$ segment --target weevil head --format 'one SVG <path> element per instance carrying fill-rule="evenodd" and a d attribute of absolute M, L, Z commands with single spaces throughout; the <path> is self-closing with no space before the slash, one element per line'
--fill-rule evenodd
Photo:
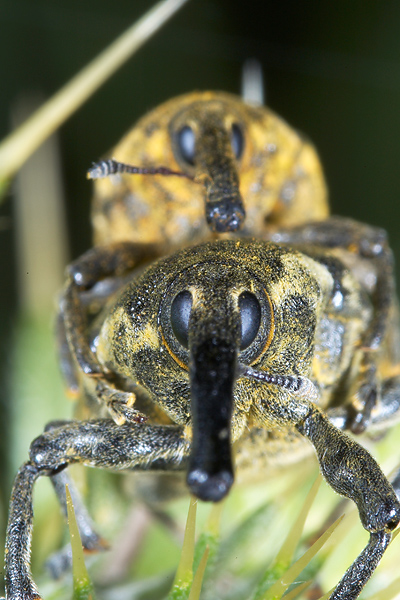
<path fill-rule="evenodd" d="M 220 233 L 240 230 L 245 220 L 245 208 L 240 189 L 239 173 L 241 160 L 245 149 L 245 123 L 240 110 L 241 105 L 230 98 L 216 95 L 206 100 L 199 99 L 181 107 L 169 124 L 169 133 L 175 158 L 182 169 L 192 174 L 194 180 L 204 188 L 205 212 L 206 222 L 212 231 Z"/>
<path fill-rule="evenodd" d="M 126 288 L 119 300 L 104 320 L 97 349 L 98 357 L 106 368 L 137 382 L 149 391 L 155 401 L 173 422 L 183 425 L 191 444 L 187 481 L 192 493 L 204 500 L 218 501 L 226 495 L 233 482 L 232 445 L 243 433 L 262 399 L 259 383 L 242 376 L 244 366 L 284 373 L 305 373 L 309 371 L 312 355 L 317 313 L 322 297 L 322 287 L 306 258 L 293 251 L 260 242 L 221 241 L 191 248 L 157 262 Z"/>
<path fill-rule="evenodd" d="M 145 115 L 111 152 L 115 160 L 141 167 L 163 167 L 183 173 L 188 177 L 128 175 L 97 180 L 93 202 L 93 221 L 96 244 L 125 240 L 165 244 L 169 250 L 196 241 L 204 241 L 219 233 L 238 231 L 244 235 L 260 235 L 268 224 L 284 226 L 324 218 L 328 215 L 327 195 L 321 167 L 314 149 L 281 119 L 266 107 L 246 104 L 240 97 L 220 92 L 205 91 L 186 94 L 172 99 Z"/>

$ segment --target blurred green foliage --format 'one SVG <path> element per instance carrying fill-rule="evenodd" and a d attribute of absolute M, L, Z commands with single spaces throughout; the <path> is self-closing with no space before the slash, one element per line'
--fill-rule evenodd
<path fill-rule="evenodd" d="M 87 167 L 109 149 L 142 113 L 169 97 L 195 89 L 216 89 L 239 92 L 242 63 L 249 57 L 256 57 L 262 65 L 266 80 L 267 103 L 290 123 L 308 135 L 318 147 L 327 175 L 334 212 L 387 228 L 400 265 L 400 239 L 396 232 L 399 220 L 400 92 L 400 4 L 389 0 L 318 2 L 245 3 L 229 0 L 193 0 L 64 126 L 59 134 L 71 256 L 76 257 L 90 245 L 90 184 L 84 179 Z M 0 139 L 8 133 L 13 104 L 22 94 L 39 91 L 48 97 L 148 8 L 148 0 L 117 0 L 112 3 L 101 0 L 1 0 L 0 9 L 1 36 L 0 41 L 0 77 L 2 88 L 0 99 Z M 20 315 L 15 280 L 13 189 L 10 185 L 8 201 L 0 207 L 0 282 L 0 363 L 3 367 L 0 394 L 0 534 L 4 532 L 5 516 L 12 474 L 25 455 L 31 438 L 39 432 L 46 421 L 69 414 L 72 408 L 66 403 L 57 374 L 49 313 L 34 319 L 28 314 Z M 246 493 L 226 508 L 229 520 L 241 513 L 240 507 L 255 511 L 244 524 L 227 531 L 222 546 L 227 554 L 240 551 L 241 536 L 254 535 L 272 519 L 270 512 L 254 505 Z M 39 484 L 36 497 L 44 502 L 36 517 L 45 526 L 34 547 L 44 555 L 58 543 L 64 529 L 60 519 L 49 517 L 47 501 L 58 511 L 45 482 Z M 148 535 L 154 538 L 141 557 L 143 573 L 150 574 L 154 548 L 175 559 L 179 551 L 156 524 Z M 274 527 L 254 554 L 260 559 L 258 575 L 269 556 L 266 548 L 278 536 Z M 293 513 L 295 502 L 289 498 L 277 522 Z M 398 450 L 395 436 L 389 436 L 384 455 Z M 255 555 L 243 552 L 240 565 L 244 571 L 252 562 Z M 353 548 L 352 543 L 339 561 L 348 565 Z M 163 591 L 169 587 L 157 580 L 154 586 Z"/>

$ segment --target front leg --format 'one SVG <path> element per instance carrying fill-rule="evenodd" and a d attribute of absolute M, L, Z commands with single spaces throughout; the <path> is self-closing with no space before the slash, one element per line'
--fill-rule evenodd
<path fill-rule="evenodd" d="M 145 260 L 149 260 L 160 255 L 160 248 L 152 244 L 136 244 L 128 242 L 121 242 L 106 246 L 101 246 L 91 249 L 67 267 L 68 282 L 60 302 L 60 315 L 62 319 L 64 329 L 59 328 L 61 332 L 59 340 L 60 346 L 60 355 L 67 354 L 64 348 L 67 343 L 81 370 L 89 376 L 100 376 L 103 372 L 90 348 L 87 337 L 87 319 L 89 311 L 82 298 L 82 292 L 90 293 L 86 304 L 96 302 L 102 307 L 110 297 L 123 282 L 122 278 Z M 94 290 L 96 284 L 108 278 L 113 278 L 105 289 Z"/>
<path fill-rule="evenodd" d="M 67 267 L 68 281 L 60 299 L 56 330 L 60 365 L 69 393 L 74 397 L 79 395 L 82 373 L 87 380 L 93 378 L 97 379 L 96 396 L 100 404 L 106 406 L 110 414 L 118 425 L 126 421 L 142 422 L 144 417 L 133 408 L 135 398 L 134 394 L 116 390 L 109 375 L 104 372 L 90 346 L 88 334 L 89 320 L 98 314 L 108 300 L 124 283 L 127 275 L 142 262 L 158 256 L 162 250 L 154 244 L 142 244 L 127 242 L 119 242 L 111 245 L 96 247 L 88 251 Z"/>
<path fill-rule="evenodd" d="M 358 222 L 348 218 L 332 217 L 324 221 L 308 223 L 302 226 L 266 233 L 265 238 L 278 243 L 290 244 L 301 249 L 311 249 L 315 252 L 319 248 L 344 250 L 348 253 L 340 257 L 353 273 L 370 295 L 374 309 L 373 319 L 362 341 L 363 356 L 361 362 L 357 388 L 347 420 L 347 426 L 355 433 L 362 433 L 370 423 L 372 413 L 378 402 L 380 395 L 380 384 L 376 372 L 377 352 L 380 348 L 390 325 L 395 294 L 395 284 L 392 252 L 388 244 L 386 232 L 382 229 Z M 360 269 L 361 262 L 369 268 Z"/>
<path fill-rule="evenodd" d="M 190 447 L 183 434 L 183 429 L 177 426 L 117 425 L 111 420 L 96 420 L 94 421 L 73 421 L 46 432 L 33 441 L 30 451 L 30 460 L 21 467 L 15 480 L 11 498 L 6 543 L 5 568 L 6 596 L 7 600 L 33 600 L 41 597 L 30 571 L 30 555 L 33 517 L 32 498 L 33 487 L 37 478 L 43 475 L 51 476 L 74 462 L 114 471 L 133 470 L 157 470 L 180 471 L 185 469 Z"/>
<path fill-rule="evenodd" d="M 370 541 L 346 572 L 330 597 L 330 600 L 353 600 L 357 597 L 377 566 L 391 539 L 391 533 L 397 526 L 400 520 L 400 504 L 393 489 L 374 460 L 365 449 L 333 426 L 319 410 L 314 408 L 296 428 L 312 442 L 316 450 L 322 473 L 333 489 L 340 494 L 353 500 L 357 505 L 361 521 L 365 529 L 370 532 Z"/>
<path fill-rule="evenodd" d="M 5 576 L 6 600 L 33 600 L 40 597 L 37 587 L 31 575 L 30 564 L 31 545 L 33 524 L 32 492 L 35 481 L 41 474 L 38 469 L 28 462 L 21 467 L 16 476 L 11 496 L 5 554 Z"/>
<path fill-rule="evenodd" d="M 258 408 L 258 419 L 270 427 L 274 423 L 278 426 L 292 426 L 311 441 L 316 451 L 322 473 L 331 487 L 339 494 L 352 500 L 356 503 L 363 526 L 370 534 L 369 543 L 347 571 L 330 597 L 331 600 L 355 600 L 377 566 L 391 538 L 391 533 L 397 526 L 400 520 L 400 504 L 393 489 L 376 462 L 364 448 L 332 424 L 324 413 L 311 402 L 297 398 L 287 397 L 283 400 L 277 400 L 272 396 L 261 402 Z"/>

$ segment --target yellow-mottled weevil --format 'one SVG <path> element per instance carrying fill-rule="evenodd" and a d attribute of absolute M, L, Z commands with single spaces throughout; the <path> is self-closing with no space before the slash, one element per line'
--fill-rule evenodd
<path fill-rule="evenodd" d="M 74 463 L 117 471 L 184 472 L 190 492 L 202 500 L 218 502 L 228 494 L 234 479 L 234 467 L 238 473 L 257 463 L 260 471 L 272 461 L 285 461 L 301 440 L 315 450 L 324 476 L 333 489 L 356 502 L 362 523 L 370 534 L 370 541 L 331 594 L 331 599 L 355 599 L 377 565 L 400 519 L 400 506 L 394 490 L 369 452 L 343 432 L 353 411 L 352 394 L 360 391 L 359 366 L 368 350 L 362 345 L 375 319 L 370 296 L 342 260 L 329 251 L 313 248 L 300 252 L 282 244 L 251 240 L 222 240 L 184 249 L 135 272 L 86 333 L 98 371 L 79 374 L 91 419 L 49 424 L 47 430 L 32 443 L 29 461 L 22 466 L 16 478 L 10 508 L 6 563 L 7 598 L 38 598 L 38 592 L 29 570 L 29 553 L 32 530 L 32 490 L 37 477 L 48 475 L 59 491 L 67 467 Z M 370 428 L 388 425 L 399 412 L 400 382 L 390 350 L 391 342 L 399 332 L 391 324 L 374 355 L 374 365 L 379 372 L 382 391 L 369 417 Z M 64 294 L 66 299 L 78 292 L 72 279 Z M 66 322 L 73 327 L 74 316 L 66 314 Z"/>
<path fill-rule="evenodd" d="M 332 599 L 356 598 L 378 563 L 399 520 L 400 509 L 395 492 L 369 454 L 342 431 L 350 427 L 354 432 L 386 426 L 399 413 L 398 357 L 392 346 L 397 334 L 391 255 L 383 231 L 345 219 L 328 218 L 325 187 L 315 152 L 275 116 L 262 108 L 248 107 L 224 94 L 193 94 L 166 104 L 148 117 L 121 143 L 118 161 L 103 161 L 90 172 L 93 177 L 143 169 L 136 180 L 100 181 L 93 210 L 97 245 L 69 268 L 69 279 L 61 300 L 60 333 L 63 365 L 70 387 L 78 389 L 92 419 L 53 424 L 31 445 L 31 457 L 17 475 L 11 504 L 6 563 L 7 597 L 32 599 L 39 595 L 28 568 L 32 521 L 31 498 L 35 478 L 48 474 L 61 498 L 66 466 L 75 462 L 115 470 L 186 472 L 189 489 L 202 500 L 218 501 L 227 495 L 233 481 L 234 461 L 238 472 L 247 469 L 249 452 L 260 469 L 274 461 L 284 461 L 301 441 L 316 449 L 322 471 L 331 487 L 357 504 L 364 527 L 370 532 L 370 541 L 333 592 Z M 88 535 L 82 542 L 89 548 L 98 541 L 87 522 Z M 219 237 L 230 238 L 178 250 L 190 244 Z M 139 169 L 124 166 L 127 160 L 139 163 Z M 165 254 L 149 267 L 144 264 Z"/>

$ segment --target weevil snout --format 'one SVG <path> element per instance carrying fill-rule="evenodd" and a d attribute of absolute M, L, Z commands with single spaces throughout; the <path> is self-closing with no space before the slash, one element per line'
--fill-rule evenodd
<path fill-rule="evenodd" d="M 203 500 L 216 502 L 225 497 L 229 491 L 234 479 L 231 452 L 231 420 L 234 407 L 234 387 L 238 372 L 238 356 L 241 350 L 248 347 L 257 335 L 261 321 L 261 307 L 255 295 L 247 291 L 235 296 L 225 285 L 216 285 L 206 293 L 191 293 L 188 289 L 177 293 L 171 305 L 171 327 L 178 341 L 188 348 L 192 426 L 193 436 L 187 479 L 188 485 L 193 494 Z"/>
<path fill-rule="evenodd" d="M 177 159 L 185 167 L 194 173 L 194 180 L 203 185 L 205 189 L 205 208 L 206 220 L 211 229 L 216 232 L 225 232 L 236 231 L 241 228 L 246 216 L 242 197 L 239 188 L 238 162 L 242 156 L 245 143 L 243 127 L 236 122 L 230 122 L 220 110 L 213 110 L 212 104 L 204 111 L 204 105 L 200 104 L 179 115 L 177 121 L 171 124 L 171 135 Z"/>
<path fill-rule="evenodd" d="M 189 336 L 189 367 L 193 439 L 187 479 L 189 487 L 194 494 L 202 500 L 219 501 L 227 494 L 233 482 L 233 469 L 231 453 L 231 418 L 233 410 L 233 390 L 236 378 L 239 341 L 239 314 L 221 303 L 217 308 L 214 303 L 210 316 L 205 314 L 209 309 L 204 305 L 200 310 L 193 308 L 190 319 Z"/>

